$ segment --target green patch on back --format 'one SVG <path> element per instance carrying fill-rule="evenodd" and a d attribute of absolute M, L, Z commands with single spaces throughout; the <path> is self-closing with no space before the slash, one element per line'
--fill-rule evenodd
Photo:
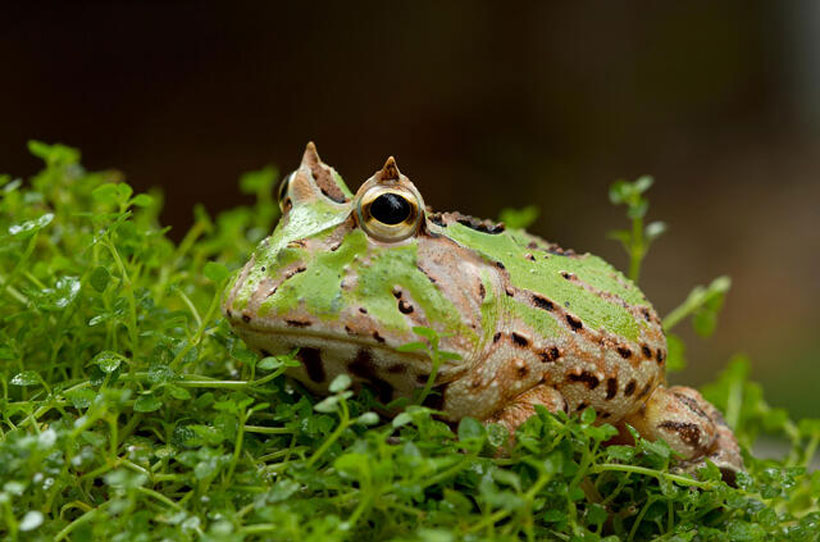
<path fill-rule="evenodd" d="M 474 333 L 463 325 L 462 319 L 459 311 L 417 267 L 417 242 L 413 242 L 403 245 L 388 247 L 381 247 L 373 253 L 369 262 L 358 262 L 352 271 L 358 275 L 358 286 L 354 294 L 347 302 L 360 304 L 386 328 L 407 332 L 411 331 L 406 318 L 398 309 L 398 303 L 393 294 L 394 285 L 406 289 L 412 299 L 412 303 L 423 311 L 433 328 L 440 333 L 459 333 L 474 337 Z"/>
<path fill-rule="evenodd" d="M 296 274 L 284 282 L 275 293 L 260 306 L 259 313 L 262 317 L 274 309 L 278 315 L 291 311 L 303 302 L 306 310 L 321 318 L 337 318 L 344 305 L 342 295 L 341 283 L 345 267 L 350 265 L 356 257 L 365 253 L 367 249 L 367 241 L 364 233 L 359 230 L 354 230 L 347 235 L 337 250 L 313 254 L 304 272 Z M 306 251 L 298 251 L 303 254 L 308 255 Z"/>
<path fill-rule="evenodd" d="M 585 325 L 593 329 L 602 329 L 630 340 L 636 340 L 641 326 L 629 311 L 616 301 L 607 300 L 585 289 L 582 284 L 564 279 L 562 272 L 574 273 L 579 280 L 598 290 L 614 294 L 630 304 L 639 305 L 647 304 L 639 290 L 607 263 L 597 257 L 589 255 L 572 257 L 550 254 L 526 248 L 531 239 L 521 232 L 510 231 L 499 234 L 482 233 L 456 222 L 448 227 L 448 236 L 465 246 L 476 250 L 489 260 L 501 262 L 509 273 L 512 283 L 516 287 L 545 295 L 582 319 Z M 525 258 L 531 252 L 535 257 L 535 262 Z M 522 315 L 530 312 L 522 310 Z"/>

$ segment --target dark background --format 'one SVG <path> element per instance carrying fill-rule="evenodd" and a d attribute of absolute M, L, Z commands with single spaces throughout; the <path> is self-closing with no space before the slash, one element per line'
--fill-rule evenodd
<path fill-rule="evenodd" d="M 805 415 L 818 415 L 820 292 L 820 4 L 806 0 L 788 2 L 648 2 L 484 3 L 480 2 L 252 4 L 42 4 L 0 8 L 0 171 L 27 177 L 40 167 L 24 148 L 30 137 L 80 147 L 89 169 L 118 168 L 138 190 L 160 185 L 168 198 L 164 219 L 178 239 L 190 223 L 193 203 L 203 201 L 213 213 L 243 202 L 236 183 L 239 173 L 273 163 L 292 170 L 309 138 L 316 141 L 324 160 L 338 168 L 353 190 L 392 153 L 432 206 L 493 218 L 503 206 L 539 205 L 543 215 L 531 229 L 565 246 L 598 253 L 624 269 L 627 261 L 619 246 L 605 239 L 605 231 L 627 225 L 622 210 L 610 207 L 605 190 L 615 178 L 655 175 L 649 218 L 667 220 L 671 229 L 653 248 L 643 270 L 642 287 L 664 315 L 696 285 L 728 272 L 735 281 L 715 337 L 702 341 L 683 326 L 692 366 L 675 380 L 698 384 L 712 378 L 734 352 L 748 352 L 772 402 Z"/>

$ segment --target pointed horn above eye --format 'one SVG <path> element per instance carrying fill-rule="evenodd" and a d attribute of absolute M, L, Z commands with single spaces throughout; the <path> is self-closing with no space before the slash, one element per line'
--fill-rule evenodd
<path fill-rule="evenodd" d="M 380 182 L 384 182 L 388 181 L 399 180 L 400 173 L 396 164 L 396 162 L 393 156 L 390 156 L 383 167 L 376 175 L 376 180 Z"/>
<path fill-rule="evenodd" d="M 302 165 L 306 165 L 311 167 L 322 162 L 318 154 L 317 149 L 315 145 L 312 141 L 309 141 L 306 146 L 303 156 L 302 161 Z"/>

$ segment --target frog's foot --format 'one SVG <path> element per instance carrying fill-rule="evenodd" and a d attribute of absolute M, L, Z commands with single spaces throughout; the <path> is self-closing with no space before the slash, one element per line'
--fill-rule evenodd
<path fill-rule="evenodd" d="M 652 440 L 663 439 L 677 452 L 682 455 L 684 460 L 677 466 L 679 470 L 692 473 L 704 465 L 706 459 L 712 461 L 721 471 L 726 482 L 733 483 L 737 471 L 743 470 L 743 462 L 737 441 L 718 410 L 703 398 L 700 393 L 691 388 L 678 386 L 668 388 L 659 385 L 639 411 L 624 420 L 632 425 L 646 438 Z"/>
<path fill-rule="evenodd" d="M 549 412 L 567 411 L 568 407 L 567 402 L 558 390 L 552 387 L 541 384 L 534 387 L 518 396 L 502 409 L 496 412 L 484 421 L 491 423 L 498 423 L 506 427 L 511 435 L 515 435 L 515 430 L 535 412 L 535 405 L 543 405 Z"/>

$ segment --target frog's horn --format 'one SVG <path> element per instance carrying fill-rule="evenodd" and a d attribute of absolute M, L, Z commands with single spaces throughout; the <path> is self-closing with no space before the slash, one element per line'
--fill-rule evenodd
<path fill-rule="evenodd" d="M 321 160 L 318 154 L 317 149 L 315 145 L 312 141 L 309 141 L 306 146 L 303 156 L 302 160 L 301 165 L 305 165 L 313 169 L 313 167 L 321 163 Z"/>
<path fill-rule="evenodd" d="M 390 156 L 381 170 L 375 176 L 377 182 L 398 181 L 400 177 L 400 173 L 396 164 L 394 157 Z"/>

